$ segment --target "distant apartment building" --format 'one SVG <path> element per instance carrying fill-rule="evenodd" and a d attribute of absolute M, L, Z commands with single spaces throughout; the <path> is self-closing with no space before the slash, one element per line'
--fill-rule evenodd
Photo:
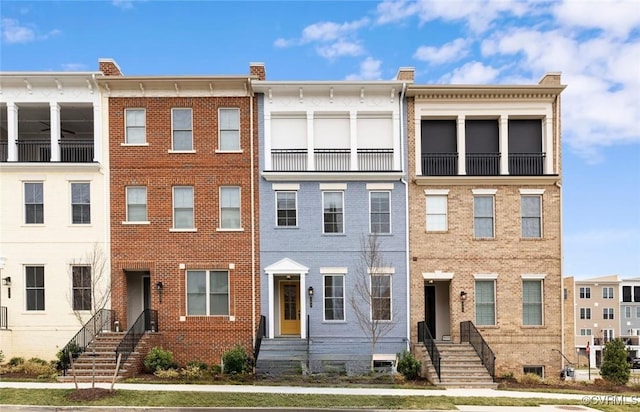
<path fill-rule="evenodd" d="M 251 351 L 255 337 L 259 312 L 259 264 L 257 228 L 257 118 L 249 75 L 225 76 L 125 76 L 113 60 L 101 59 L 99 68 L 106 75 L 97 81 L 104 93 L 103 106 L 108 116 L 110 171 L 110 210 L 112 306 L 121 331 L 140 323 L 142 330 L 158 331 L 160 346 L 174 352 L 174 359 L 180 364 L 195 360 L 219 365 L 223 353 L 238 344 Z"/>
<path fill-rule="evenodd" d="M 559 353 L 562 348 L 561 197 L 561 123 L 560 96 L 565 87 L 557 73 L 549 73 L 535 85 L 410 85 L 408 91 L 409 227 L 411 327 L 411 341 L 415 346 L 425 335 L 418 336 L 418 323 L 423 324 L 435 346 L 483 339 L 496 357 L 486 355 L 484 362 L 494 374 L 531 372 L 546 376 L 558 376 L 563 361 Z M 441 357 L 442 366 L 448 358 Z"/>
<path fill-rule="evenodd" d="M 13 357 L 53 359 L 96 310 L 109 307 L 109 291 L 108 163 L 100 94 L 97 79 L 103 75 L 99 72 L 2 72 L 0 77 L 0 347 L 6 359 Z"/>

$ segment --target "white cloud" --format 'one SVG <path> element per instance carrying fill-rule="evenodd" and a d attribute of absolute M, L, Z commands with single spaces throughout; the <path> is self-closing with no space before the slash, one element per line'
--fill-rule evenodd
<path fill-rule="evenodd" d="M 310 25 L 304 28 L 302 32 L 301 43 L 307 43 L 317 41 L 321 41 L 326 42 L 340 39 L 355 32 L 369 23 L 367 17 L 359 20 L 340 24 L 332 22 L 321 22 Z"/>
<path fill-rule="evenodd" d="M 83 63 L 65 63 L 61 65 L 63 71 L 82 71 L 87 69 L 87 65 Z"/>
<path fill-rule="evenodd" d="M 288 40 L 283 38 L 279 38 L 274 41 L 274 46 L 278 48 L 284 48 L 292 46 L 296 44 L 297 42 L 294 40 Z"/>
<path fill-rule="evenodd" d="M 364 50 L 362 46 L 356 43 L 340 40 L 336 42 L 328 45 L 318 46 L 316 50 L 320 56 L 329 59 L 333 59 L 337 57 L 344 56 L 357 56 L 363 54 Z"/>
<path fill-rule="evenodd" d="M 346 77 L 347 80 L 379 80 L 381 77 L 381 71 L 382 61 L 375 59 L 371 57 L 367 57 L 360 65 L 360 69 L 359 73 L 351 74 Z"/>
<path fill-rule="evenodd" d="M 481 62 L 474 61 L 465 64 L 445 76 L 440 80 L 444 83 L 459 84 L 481 84 L 494 83 L 500 72 L 498 69 L 486 65 Z"/>
<path fill-rule="evenodd" d="M 465 39 L 459 38 L 451 42 L 445 44 L 440 47 L 424 46 L 419 47 L 414 54 L 413 57 L 418 60 L 427 62 L 431 64 L 443 64 L 462 59 L 467 56 L 469 52 L 468 47 L 468 43 Z"/>
<path fill-rule="evenodd" d="M 36 40 L 36 35 L 35 31 L 31 28 L 23 25 L 18 21 L 14 19 L 6 18 L 2 18 L 2 40 L 7 43 L 11 44 L 18 43 L 27 43 Z"/>
<path fill-rule="evenodd" d="M 132 9 L 133 7 L 133 0 L 112 0 L 112 5 L 119 8 L 124 9 Z"/>
<path fill-rule="evenodd" d="M 616 37 L 627 37 L 631 31 L 637 28 L 640 24 L 640 5 L 637 0 L 611 0 L 585 1 L 565 0 L 552 6 L 552 11 L 560 24 L 572 27 L 591 29 L 599 29 Z"/>

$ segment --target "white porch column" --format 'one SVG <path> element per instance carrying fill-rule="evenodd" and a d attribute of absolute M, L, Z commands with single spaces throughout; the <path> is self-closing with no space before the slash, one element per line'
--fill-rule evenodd
<path fill-rule="evenodd" d="M 357 151 L 358 147 L 357 140 L 357 113 L 355 110 L 351 110 L 349 114 L 350 118 L 350 171 L 358 171 L 358 158 Z"/>
<path fill-rule="evenodd" d="M 273 170 L 271 148 L 272 148 L 271 143 L 272 136 L 271 135 L 271 117 L 270 112 L 266 112 L 264 116 L 264 158 L 265 170 Z"/>
<path fill-rule="evenodd" d="M 274 285 L 274 278 L 273 273 L 268 273 L 268 301 L 267 299 L 268 307 L 268 338 L 272 340 L 275 336 L 275 311 L 274 304 L 275 306 Z"/>
<path fill-rule="evenodd" d="M 103 162 L 103 140 L 102 127 L 101 108 L 100 103 L 93 103 L 93 136 L 94 156 L 93 161 L 98 162 Z"/>
<path fill-rule="evenodd" d="M 60 107 L 57 102 L 50 102 L 50 134 L 51 156 L 50 161 L 55 162 L 59 162 L 61 159 L 60 150 L 60 146 L 59 141 L 61 137 L 60 114 Z"/>
<path fill-rule="evenodd" d="M 301 319 L 300 320 L 301 328 L 300 335 L 301 339 L 306 339 L 307 323 L 306 309 L 307 305 L 306 277 L 306 273 L 300 273 L 300 315 Z"/>
<path fill-rule="evenodd" d="M 18 108 L 14 102 L 7 102 L 7 116 L 8 146 L 7 150 L 8 152 L 7 161 L 18 161 L 18 153 L 16 141 L 18 140 Z"/>
<path fill-rule="evenodd" d="M 466 175 L 466 144 L 465 121 L 465 116 L 460 114 L 457 118 L 457 137 L 458 159 L 458 175 Z"/>
<path fill-rule="evenodd" d="M 315 170 L 314 139 L 314 115 L 313 111 L 307 111 L 307 146 L 308 150 L 307 157 L 307 170 L 311 171 Z"/>
<path fill-rule="evenodd" d="M 392 119 L 393 141 L 393 161 L 392 170 L 401 170 L 401 156 L 404 156 L 401 152 L 401 145 L 400 143 L 403 136 L 401 136 L 401 130 L 400 119 L 401 113 L 394 111 Z M 419 130 L 418 128 L 413 130 Z"/>
<path fill-rule="evenodd" d="M 508 132 L 508 115 L 502 114 L 499 120 L 499 149 L 501 154 L 500 161 L 500 175 L 508 175 L 509 173 L 508 167 L 509 163 Z"/>
<path fill-rule="evenodd" d="M 553 119 L 550 115 L 546 116 L 544 121 L 543 142 L 543 151 L 546 152 L 544 165 L 544 169 L 543 173 L 548 174 L 559 173 L 553 170 L 553 159 L 554 155 L 553 150 Z"/>

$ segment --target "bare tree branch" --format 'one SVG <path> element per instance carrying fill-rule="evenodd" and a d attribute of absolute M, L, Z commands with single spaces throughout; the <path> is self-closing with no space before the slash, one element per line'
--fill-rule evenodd
<path fill-rule="evenodd" d="M 109 303 L 111 295 L 111 290 L 110 277 L 107 268 L 107 258 L 103 249 L 100 244 L 94 243 L 91 250 L 86 253 L 82 258 L 73 260 L 68 269 L 73 283 L 73 266 L 86 266 L 90 267 L 90 286 L 91 306 L 89 310 L 75 310 L 74 305 L 73 287 L 68 298 L 74 314 L 82 326 L 87 321 L 86 316 L 87 312 L 92 317 L 101 310 L 105 308 Z"/>

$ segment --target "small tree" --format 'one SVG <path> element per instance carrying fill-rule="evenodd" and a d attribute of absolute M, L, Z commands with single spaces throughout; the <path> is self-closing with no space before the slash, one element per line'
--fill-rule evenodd
<path fill-rule="evenodd" d="M 618 385 L 624 385 L 629 381 L 630 375 L 630 368 L 627 359 L 627 351 L 624 343 L 621 339 L 617 338 L 606 343 L 604 348 L 603 361 L 600 368 L 600 373 L 603 378 L 610 383 Z"/>
<path fill-rule="evenodd" d="M 388 267 L 385 261 L 378 236 L 374 233 L 370 235 L 362 235 L 361 240 L 361 248 L 355 276 L 355 282 L 350 302 L 359 326 L 371 342 L 371 356 L 375 353 L 376 346 L 379 340 L 392 330 L 398 321 L 398 310 L 391 306 L 391 285 L 384 285 L 384 268 Z M 373 360 L 370 367 L 373 371 Z M 388 300 L 389 306 L 384 305 Z"/>
<path fill-rule="evenodd" d="M 69 267 L 72 283 L 81 286 L 78 288 L 72 288 L 71 295 L 67 296 L 70 303 L 74 314 L 82 326 L 87 321 L 86 316 L 87 311 L 92 318 L 98 312 L 106 307 L 110 300 L 111 294 L 111 287 L 107 264 L 107 257 L 103 249 L 100 244 L 94 243 L 92 249 L 79 259 L 74 259 Z M 86 272 L 84 268 L 88 268 Z"/>

